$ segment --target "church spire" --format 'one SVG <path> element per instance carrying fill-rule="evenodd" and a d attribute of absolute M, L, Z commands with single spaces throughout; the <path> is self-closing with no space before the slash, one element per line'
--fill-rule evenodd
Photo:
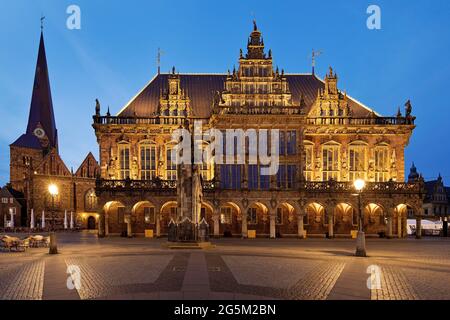
<path fill-rule="evenodd" d="M 40 41 L 37 61 L 30 109 L 26 135 L 35 135 L 41 140 L 48 140 L 48 147 L 53 148 L 58 148 L 58 143 L 57 132 L 53 108 L 47 62 L 44 41 L 43 32 L 41 29 Z"/>

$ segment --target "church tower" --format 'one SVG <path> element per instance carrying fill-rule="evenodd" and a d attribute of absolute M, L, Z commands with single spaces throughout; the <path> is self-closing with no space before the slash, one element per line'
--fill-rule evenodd
<path fill-rule="evenodd" d="M 43 33 L 41 30 L 39 48 L 30 108 L 27 128 L 25 133 L 18 138 L 15 142 L 10 145 L 10 178 L 11 186 L 15 189 L 22 192 L 24 191 L 24 180 L 31 174 L 42 161 L 47 154 L 51 152 L 58 154 L 58 139 L 52 101 L 50 84 Z"/>

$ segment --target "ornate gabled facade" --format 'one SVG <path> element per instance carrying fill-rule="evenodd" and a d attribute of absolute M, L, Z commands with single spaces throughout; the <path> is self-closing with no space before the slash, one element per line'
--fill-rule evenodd
<path fill-rule="evenodd" d="M 98 163 L 90 152 L 75 174 L 69 170 L 60 156 L 58 148 L 58 134 L 53 107 L 43 33 L 41 33 L 40 42 L 28 122 L 26 132 L 10 145 L 10 183 L 8 187 L 16 194 L 15 198 L 22 199 L 21 217 L 17 217 L 15 226 L 30 226 L 30 220 L 31 210 L 34 210 L 37 226 L 41 224 L 42 211 L 44 211 L 48 226 L 52 228 L 63 228 L 64 211 L 75 213 L 77 227 L 88 227 L 88 221 L 92 229 L 96 229 L 97 219 L 97 199 L 95 195 L 95 180 L 100 171 Z M 55 185 L 58 190 L 58 194 L 52 197 L 49 193 L 49 185 Z"/>
<path fill-rule="evenodd" d="M 170 151 L 177 145 L 171 134 L 188 122 L 191 132 L 194 121 L 200 121 L 205 129 L 256 131 L 263 134 L 276 132 L 279 143 L 279 167 L 277 173 L 270 176 L 261 174 L 261 170 L 266 164 L 251 161 L 248 152 L 255 144 L 246 139 L 244 161 L 221 162 L 216 158 L 201 165 L 203 184 L 201 217 L 210 224 L 211 233 L 216 236 L 247 236 L 249 230 L 255 230 L 258 236 L 348 236 L 358 225 L 358 204 L 352 181 L 360 177 L 367 182 L 362 197 L 362 210 L 364 214 L 364 230 L 371 235 L 405 237 L 407 212 L 413 211 L 420 227 L 424 192 L 423 181 L 404 182 L 404 151 L 415 127 L 410 102 L 405 105 L 405 115 L 399 114 L 395 117 L 383 117 L 338 89 L 338 76 L 331 68 L 323 80 L 312 74 L 289 74 L 273 66 L 272 51 L 266 53 L 262 35 L 255 23 L 247 44 L 247 52 L 240 51 L 239 67 L 225 74 L 177 74 L 174 69 L 168 74 L 157 74 L 142 91 L 123 108 L 117 116 L 101 115 L 100 105 L 97 105 L 93 125 L 99 145 L 101 175 L 96 184 L 100 222 L 99 235 L 126 234 L 143 234 L 145 229 L 153 229 L 157 236 L 166 235 L 169 221 L 180 217 L 183 207 L 179 202 L 180 171 Z M 213 140 L 205 138 L 199 145 L 206 149 Z"/>

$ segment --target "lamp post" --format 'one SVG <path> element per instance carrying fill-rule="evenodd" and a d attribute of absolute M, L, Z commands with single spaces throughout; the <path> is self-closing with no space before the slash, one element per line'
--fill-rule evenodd
<path fill-rule="evenodd" d="M 356 251 L 355 255 L 361 257 L 366 257 L 365 235 L 363 228 L 363 216 L 361 206 L 361 198 L 362 190 L 364 189 L 365 185 L 365 181 L 362 179 L 358 179 L 354 181 L 354 186 L 357 192 L 358 198 L 358 208 L 359 220 L 357 236 Z"/>
<path fill-rule="evenodd" d="M 54 231 L 54 221 L 53 221 L 50 233 L 50 239 L 49 254 L 56 254 L 58 253 L 56 235 Z M 48 190 L 51 196 L 52 202 L 52 210 L 54 210 L 55 201 L 54 201 L 59 192 L 58 187 L 54 184 L 50 184 L 48 188 Z"/>

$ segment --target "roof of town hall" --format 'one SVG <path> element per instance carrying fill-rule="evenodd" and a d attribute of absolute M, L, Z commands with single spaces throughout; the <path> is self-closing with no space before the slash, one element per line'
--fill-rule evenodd
<path fill-rule="evenodd" d="M 227 74 L 179 74 L 181 87 L 187 92 L 194 117 L 209 118 L 212 110 L 212 104 L 215 92 L 224 90 Z M 149 117 L 155 115 L 158 109 L 161 90 L 166 90 L 168 86 L 168 79 L 169 73 L 157 74 L 128 104 L 126 104 L 118 114 L 119 117 Z M 300 104 L 301 96 L 303 93 L 308 112 L 316 99 L 318 90 L 324 88 L 324 81 L 313 74 L 285 74 L 292 96 L 293 102 L 296 106 Z M 372 113 L 371 109 L 355 99 L 348 96 L 350 108 L 351 108 L 355 117 L 365 117 Z"/>

